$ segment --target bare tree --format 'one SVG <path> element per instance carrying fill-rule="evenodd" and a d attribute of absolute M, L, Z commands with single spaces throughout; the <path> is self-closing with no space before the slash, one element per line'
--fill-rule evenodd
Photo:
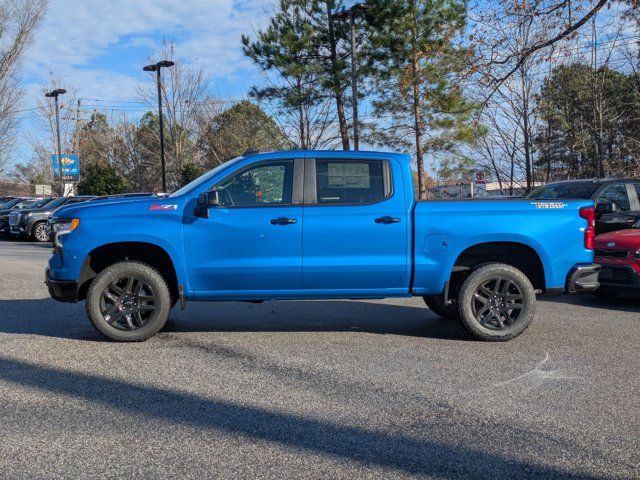
<path fill-rule="evenodd" d="M 613 0 L 532 0 L 528 1 L 512 0 L 498 0 L 494 2 L 477 2 L 470 10 L 476 12 L 472 20 L 476 33 L 472 35 L 479 53 L 478 65 L 492 87 L 488 94 L 489 98 L 513 75 L 525 68 L 528 61 L 537 54 L 543 53 L 560 42 L 571 39 L 600 11 L 606 6 L 612 4 Z M 529 36 L 528 41 L 520 45 L 518 49 L 504 49 L 505 44 L 509 43 L 513 31 L 507 28 L 501 37 L 491 36 L 485 37 L 486 30 L 494 30 L 497 23 L 512 22 L 516 18 L 520 25 L 538 25 L 535 34 Z"/>
<path fill-rule="evenodd" d="M 17 77 L 20 58 L 31 41 L 35 32 L 43 17 L 46 6 L 46 0 L 1 0 L 0 5 L 0 174 L 8 163 L 8 154 L 12 146 L 16 123 L 17 106 L 22 94 Z"/>
<path fill-rule="evenodd" d="M 175 66 L 164 70 L 162 87 L 163 111 L 165 122 L 165 136 L 167 167 L 170 185 L 176 186 L 184 163 L 197 161 L 197 134 L 200 128 L 200 123 L 205 115 L 211 103 L 215 103 L 208 92 L 210 80 L 204 71 L 202 67 L 189 64 L 186 60 L 177 59 L 175 55 L 174 44 L 170 42 L 163 42 L 163 46 L 159 54 L 161 59 L 175 61 Z M 150 78 L 153 82 L 149 87 L 140 89 L 138 93 L 153 111 L 157 111 L 156 72 L 150 72 Z M 150 60 L 150 64 L 159 60 L 155 58 Z"/>
<path fill-rule="evenodd" d="M 508 78 L 496 84 L 495 79 L 496 72 L 492 70 L 482 72 L 480 86 L 475 92 L 479 102 L 485 101 L 480 120 L 488 127 L 486 137 L 482 139 L 480 153 L 486 168 L 493 172 L 502 190 L 503 182 L 511 195 L 515 186 L 524 186 L 527 192 L 534 186 L 534 137 L 537 127 L 537 115 L 535 107 L 535 97 L 540 88 L 544 72 L 553 62 L 553 51 L 545 52 L 539 50 L 528 55 Z M 549 26 L 546 17 L 521 14 L 521 10 L 507 8 L 500 2 L 482 12 L 484 25 L 482 29 L 483 40 L 493 47 L 499 44 L 505 57 L 514 56 L 549 35 Z M 517 181 L 524 179 L 524 185 L 516 185 Z"/>

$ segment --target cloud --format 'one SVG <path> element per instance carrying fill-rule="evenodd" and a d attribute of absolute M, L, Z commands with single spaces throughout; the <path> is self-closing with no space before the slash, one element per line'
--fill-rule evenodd
<path fill-rule="evenodd" d="M 46 16 L 22 62 L 24 96 L 21 108 L 29 109 L 36 105 L 36 99 L 42 95 L 42 89 L 54 80 L 64 87 L 75 90 L 77 96 L 86 99 L 133 99 L 140 84 L 149 80 L 140 69 L 149 56 L 161 49 L 163 37 L 174 41 L 176 56 L 179 60 L 201 65 L 214 81 L 212 88 L 217 94 L 242 95 L 252 83 L 257 69 L 241 54 L 240 35 L 265 22 L 265 12 L 273 6 L 274 0 L 50 0 Z M 24 159 L 29 157 L 28 138 L 42 136 L 35 123 L 34 112 L 28 111 L 20 115 L 21 126 L 16 147 L 19 158 Z"/>
<path fill-rule="evenodd" d="M 47 84 L 51 76 L 72 82 L 80 95 L 95 97 L 113 89 L 113 84 L 118 84 L 118 97 L 129 97 L 135 94 L 135 83 L 142 77 L 137 68 L 145 59 L 146 54 L 159 49 L 163 36 L 175 42 L 177 56 L 191 62 L 202 64 L 213 77 L 224 84 L 227 76 L 236 77 L 239 72 L 249 73 L 253 68 L 249 61 L 243 57 L 240 47 L 240 34 L 251 31 L 252 25 L 259 25 L 263 19 L 265 10 L 273 4 L 272 0 L 51 0 L 48 12 L 31 48 L 27 52 L 24 64 L 25 73 L 33 81 Z M 131 59 L 131 49 L 140 54 L 140 58 Z"/>

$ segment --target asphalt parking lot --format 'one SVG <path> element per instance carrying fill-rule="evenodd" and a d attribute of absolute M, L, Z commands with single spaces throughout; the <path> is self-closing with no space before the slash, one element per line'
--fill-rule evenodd
<path fill-rule="evenodd" d="M 82 304 L 61 304 L 50 299 L 43 283 L 43 271 L 51 247 L 23 242 L 0 241 L 0 471 L 3 478 L 383 478 L 422 477 L 455 478 L 639 478 L 640 470 L 640 300 L 624 299 L 609 305 L 590 297 L 558 297 L 540 300 L 534 325 L 520 338 L 501 345 L 472 341 L 455 322 L 443 320 L 430 313 L 420 300 L 229 303 L 190 303 L 184 312 L 174 308 L 168 330 L 142 344 L 107 343 L 91 329 Z"/>

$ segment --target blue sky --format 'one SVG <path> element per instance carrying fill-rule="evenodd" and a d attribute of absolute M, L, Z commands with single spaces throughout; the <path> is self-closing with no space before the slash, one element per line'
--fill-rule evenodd
<path fill-rule="evenodd" d="M 129 98 L 135 96 L 136 85 L 145 79 L 141 69 L 149 55 L 160 49 L 163 37 L 175 41 L 178 56 L 190 62 L 202 64 L 213 77 L 216 89 L 223 95 L 235 95 L 244 93 L 255 72 L 249 61 L 243 57 L 240 47 L 240 34 L 251 31 L 252 26 L 258 25 L 273 4 L 273 0 L 51 0 L 45 20 L 24 60 L 25 84 L 31 87 L 37 87 L 50 81 L 51 76 L 72 84 L 81 96 L 96 98 Z"/>
<path fill-rule="evenodd" d="M 240 35 L 262 25 L 275 0 L 51 0 L 46 16 L 23 60 L 22 77 L 25 94 L 20 109 L 33 108 L 42 88 L 54 80 L 62 87 L 75 89 L 78 97 L 90 99 L 121 100 L 137 100 L 136 88 L 149 80 L 141 70 L 147 59 L 162 48 L 163 38 L 174 41 L 177 57 L 189 63 L 200 64 L 211 77 L 212 93 L 224 98 L 243 98 L 259 73 L 249 60 L 241 54 Z M 29 155 L 28 135 L 39 136 L 33 121 L 33 112 L 23 112 L 21 116 L 20 134 L 17 140 L 16 161 L 26 161 Z"/>
<path fill-rule="evenodd" d="M 103 99 L 105 105 L 127 107 L 126 101 L 139 101 L 136 91 L 141 84 L 148 85 L 149 79 L 142 70 L 148 59 L 161 49 L 163 38 L 174 42 L 178 59 L 203 66 L 205 72 L 211 76 L 211 93 L 224 99 L 244 98 L 250 86 L 260 80 L 260 73 L 241 52 L 240 37 L 242 33 L 250 33 L 265 22 L 276 0 L 49 0 L 50 4 L 44 21 L 22 62 L 22 76 L 25 93 L 20 109 L 32 109 L 43 88 L 55 80 L 58 86 L 76 90 L 76 96 L 85 99 Z M 44 132 L 39 132 L 33 120 L 34 112 L 26 111 L 20 114 L 21 123 L 14 161 L 27 161 L 31 151 L 28 136 L 42 136 Z M 604 21 L 610 22 L 617 12 L 608 11 L 602 15 Z M 86 104 L 100 105 L 94 100 L 87 100 Z M 603 30 L 615 29 L 615 22 Z"/>

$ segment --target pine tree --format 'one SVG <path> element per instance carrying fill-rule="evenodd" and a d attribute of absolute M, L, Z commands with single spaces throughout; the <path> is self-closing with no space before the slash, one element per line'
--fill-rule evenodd
<path fill-rule="evenodd" d="M 373 7 L 368 14 L 370 51 L 368 62 L 374 76 L 376 97 L 373 101 L 374 113 L 380 120 L 373 137 L 378 143 L 415 149 L 419 183 L 419 198 L 426 198 L 424 167 L 424 153 L 451 152 L 455 154 L 460 145 L 474 141 L 475 131 L 471 117 L 473 109 L 464 96 L 461 88 L 456 81 L 458 73 L 463 72 L 470 57 L 468 50 L 455 44 L 456 39 L 464 30 L 466 19 L 466 3 L 461 0 L 372 0 Z"/>
<path fill-rule="evenodd" d="M 313 147 L 313 129 L 326 130 L 328 115 L 321 116 L 320 121 L 316 122 L 312 119 L 314 109 L 323 110 L 323 105 L 329 100 L 335 101 L 335 111 L 338 121 L 340 138 L 343 149 L 349 149 L 348 123 L 345 114 L 345 91 L 349 83 L 346 42 L 348 38 L 346 25 L 331 18 L 331 14 L 343 7 L 341 0 L 280 0 L 278 5 L 266 28 L 257 32 L 257 38 L 253 41 L 246 35 L 242 36 L 243 52 L 264 71 L 279 78 L 265 87 L 252 87 L 251 95 L 256 99 L 275 102 L 285 110 L 296 113 L 297 121 L 298 145 L 304 149 Z"/>

